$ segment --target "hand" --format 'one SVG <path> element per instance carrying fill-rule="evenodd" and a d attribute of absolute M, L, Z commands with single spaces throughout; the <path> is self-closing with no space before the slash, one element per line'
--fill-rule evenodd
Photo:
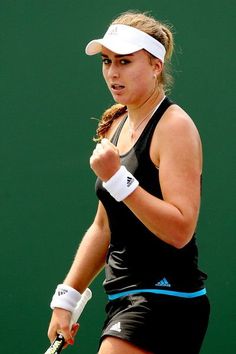
<path fill-rule="evenodd" d="M 60 308 L 54 308 L 51 320 L 48 331 L 48 336 L 51 343 L 54 341 L 58 333 L 62 334 L 65 340 L 65 344 L 64 348 L 68 346 L 68 344 L 73 345 L 74 343 L 74 338 L 77 333 L 79 328 L 79 324 L 73 324 L 72 328 L 70 328 L 71 316 L 71 312 Z"/>
<path fill-rule="evenodd" d="M 116 146 L 113 145 L 109 140 L 104 138 L 100 141 L 102 142 L 97 144 L 90 159 L 90 165 L 95 174 L 103 181 L 105 182 L 111 178 L 119 169 L 121 165 L 120 162 L 119 152 Z"/>

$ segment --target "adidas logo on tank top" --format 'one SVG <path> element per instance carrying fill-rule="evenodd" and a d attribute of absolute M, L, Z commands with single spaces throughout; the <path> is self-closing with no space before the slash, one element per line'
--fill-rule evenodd
<path fill-rule="evenodd" d="M 156 286 L 165 287 L 171 287 L 171 285 L 165 277 L 163 279 L 159 281 L 155 284 Z"/>

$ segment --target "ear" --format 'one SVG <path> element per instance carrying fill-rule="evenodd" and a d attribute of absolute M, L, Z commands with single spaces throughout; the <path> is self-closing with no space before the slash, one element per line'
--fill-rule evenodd
<path fill-rule="evenodd" d="M 163 69 L 163 65 L 164 66 L 161 60 L 157 58 L 152 58 L 152 62 L 154 73 L 155 76 L 159 76 Z"/>

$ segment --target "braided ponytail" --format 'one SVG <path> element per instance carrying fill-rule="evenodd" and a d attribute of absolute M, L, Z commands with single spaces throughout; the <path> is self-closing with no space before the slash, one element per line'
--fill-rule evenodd
<path fill-rule="evenodd" d="M 100 121 L 99 120 L 98 126 L 96 132 L 96 137 L 93 139 L 96 141 L 100 141 L 101 139 L 106 137 L 106 134 L 109 129 L 111 126 L 114 120 L 118 118 L 127 112 L 127 107 L 123 105 L 119 104 L 114 104 L 114 105 L 107 109 L 103 114 Z"/>

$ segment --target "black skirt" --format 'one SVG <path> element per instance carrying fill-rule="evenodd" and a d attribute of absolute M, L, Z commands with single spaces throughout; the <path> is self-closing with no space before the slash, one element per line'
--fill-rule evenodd
<path fill-rule="evenodd" d="M 171 354 L 175 353 L 188 354 L 199 354 L 207 328 L 209 319 L 210 307 L 208 299 L 206 295 L 188 299 L 171 296 L 143 293 L 133 295 L 125 296 L 109 302 L 106 307 L 107 318 L 106 318 L 102 332 L 100 344 L 105 337 L 110 336 L 117 337 L 127 341 L 140 348 L 155 354 Z"/>

